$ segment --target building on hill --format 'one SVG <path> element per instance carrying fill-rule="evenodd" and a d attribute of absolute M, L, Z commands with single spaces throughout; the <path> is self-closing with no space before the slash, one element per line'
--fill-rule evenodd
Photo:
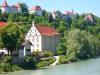
<path fill-rule="evenodd" d="M 43 12 L 40 6 L 32 6 L 30 10 L 29 8 L 29 14 L 36 14 L 38 16 L 42 16 L 43 14 Z"/>
<path fill-rule="evenodd" d="M 58 10 L 57 11 L 53 11 L 52 14 L 53 18 L 56 19 L 54 18 L 60 17 L 61 18 L 62 17 L 62 13 Z"/>
<path fill-rule="evenodd" d="M 93 16 L 91 14 L 87 14 L 84 19 L 84 20 L 88 20 L 86 21 L 93 23 L 94 19 L 93 21 Z"/>
<path fill-rule="evenodd" d="M 6 0 L 4 0 L 4 1 L 0 7 L 0 8 L 2 12 L 2 14 L 7 13 L 20 13 L 21 11 L 21 7 L 19 3 L 18 3 L 15 5 L 9 6 Z"/>
<path fill-rule="evenodd" d="M 66 19 L 71 18 L 75 19 L 78 13 L 77 13 L 72 10 L 73 11 L 66 11 L 62 14 L 62 18 Z"/>
<path fill-rule="evenodd" d="M 33 52 L 37 52 L 37 51 L 41 52 L 48 51 L 56 52 L 56 49 L 59 43 L 59 33 L 53 28 L 46 26 L 35 25 L 33 21 L 33 23 L 32 26 L 28 32 L 25 37 L 25 41 L 24 42 L 21 46 L 20 50 L 19 51 L 19 57 L 23 57 L 27 55 L 28 54 L 32 54 Z"/>

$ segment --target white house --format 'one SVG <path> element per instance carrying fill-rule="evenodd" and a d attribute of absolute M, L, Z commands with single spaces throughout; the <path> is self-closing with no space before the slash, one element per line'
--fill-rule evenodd
<path fill-rule="evenodd" d="M 86 14 L 85 18 L 83 19 L 93 23 L 94 19 L 93 21 L 93 16 L 90 14 Z"/>
<path fill-rule="evenodd" d="M 38 16 L 42 16 L 43 14 L 43 12 L 40 6 L 32 6 L 30 10 L 29 8 L 29 14 L 36 14 Z"/>
<path fill-rule="evenodd" d="M 62 14 L 58 9 L 57 11 L 53 11 L 52 14 L 52 15 L 54 19 L 58 17 L 61 17 L 62 15 Z"/>
<path fill-rule="evenodd" d="M 46 26 L 35 25 L 33 21 L 33 23 L 32 26 L 29 31 L 26 35 L 25 37 L 25 41 L 22 45 L 19 51 L 19 57 L 23 57 L 29 54 L 33 54 L 31 53 L 38 51 L 42 52 L 45 51 L 49 51 L 56 52 L 56 49 L 59 43 L 59 33 L 53 28 Z"/>
<path fill-rule="evenodd" d="M 63 12 L 62 17 L 62 18 L 66 19 L 70 18 L 74 18 L 75 19 L 78 13 L 72 10 L 73 11 L 67 11 Z"/>
<path fill-rule="evenodd" d="M 9 6 L 6 0 L 4 0 L 1 6 L 0 7 L 0 8 L 2 12 L 2 14 L 5 13 L 20 13 L 21 11 L 21 7 L 19 3 L 18 3 L 15 5 Z"/>

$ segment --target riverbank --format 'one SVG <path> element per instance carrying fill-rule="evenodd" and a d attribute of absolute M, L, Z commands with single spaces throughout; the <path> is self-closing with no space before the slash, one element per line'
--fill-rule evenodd
<path fill-rule="evenodd" d="M 25 58 L 25 59 L 24 63 L 18 64 L 12 64 L 11 61 L 12 60 L 11 57 L 7 56 L 2 62 L 4 63 L 2 64 L 1 62 L 0 66 L 1 64 L 0 69 L 0 73 L 13 72 L 19 70 L 37 70 L 45 68 L 43 67 L 54 66 L 64 64 L 68 64 L 77 62 L 81 61 L 84 62 L 86 60 L 87 61 L 90 59 L 84 59 L 83 61 L 81 60 L 70 60 L 65 57 L 67 56 L 62 55 L 61 56 L 57 56 L 54 58 L 52 58 L 48 60 L 42 60 L 37 62 L 33 61 L 34 60 L 30 57 Z M 92 59 L 96 59 L 100 57 L 95 57 L 93 58 L 89 58 Z"/>
<path fill-rule="evenodd" d="M 3 75 L 21 75 L 19 74 L 24 75 L 100 75 L 100 66 L 99 68 L 100 64 L 100 58 L 95 58 L 97 59 L 92 58 L 94 59 L 83 60 L 85 61 L 79 61 L 74 63 L 66 64 L 59 65 L 46 67 L 46 68 L 34 70 L 23 70 L 19 71 L 11 72 L 4 74 L 0 74 Z"/>

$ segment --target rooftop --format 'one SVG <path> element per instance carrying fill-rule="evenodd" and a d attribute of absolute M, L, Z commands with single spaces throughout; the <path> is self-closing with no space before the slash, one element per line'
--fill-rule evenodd
<path fill-rule="evenodd" d="M 4 26 L 8 23 L 5 22 L 0 22 L 0 27 Z"/>
<path fill-rule="evenodd" d="M 36 25 L 35 27 L 37 28 L 41 35 L 50 36 L 54 36 L 59 34 L 54 28 L 46 26 L 42 26 Z"/>

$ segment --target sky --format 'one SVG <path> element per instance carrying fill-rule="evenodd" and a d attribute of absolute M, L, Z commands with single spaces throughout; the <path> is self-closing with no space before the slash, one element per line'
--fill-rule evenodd
<path fill-rule="evenodd" d="M 95 15 L 100 17 L 100 0 L 7 0 L 7 1 L 9 5 L 16 4 L 18 2 L 23 2 L 27 4 L 30 9 L 32 6 L 38 5 L 42 7 L 42 9 L 44 9 L 48 11 L 61 10 L 59 11 L 63 12 L 68 10 L 69 11 L 73 10 L 78 13 L 80 14 L 85 13 L 91 13 L 95 14 Z M 0 0 L 0 6 L 2 4 L 3 0 Z"/>

